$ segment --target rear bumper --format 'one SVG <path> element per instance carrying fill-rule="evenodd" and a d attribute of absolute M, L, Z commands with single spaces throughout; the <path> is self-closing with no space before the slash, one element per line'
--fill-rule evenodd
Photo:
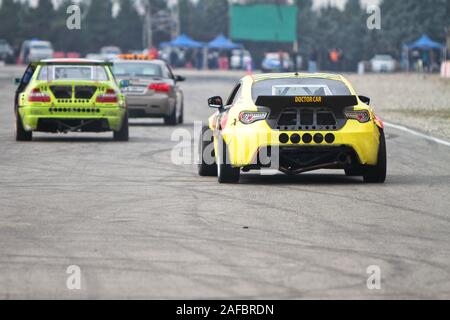
<path fill-rule="evenodd" d="M 118 131 L 121 129 L 124 117 L 126 113 L 126 109 L 118 107 L 91 107 L 81 108 L 55 107 L 51 108 L 47 107 L 20 107 L 19 114 L 22 120 L 23 126 L 27 131 L 36 131 L 53 132 L 61 130 L 53 130 L 57 128 L 77 128 L 77 131 L 97 132 L 106 131 Z M 61 123 L 60 127 L 56 125 Z M 66 130 L 70 132 L 75 130 Z"/>
<path fill-rule="evenodd" d="M 156 94 L 151 96 L 143 95 L 126 95 L 126 102 L 129 112 L 129 117 L 158 117 L 167 116 L 171 114 L 175 105 L 175 100 L 171 98 L 164 94 Z"/>
<path fill-rule="evenodd" d="M 252 166 L 258 163 L 258 156 L 261 150 L 265 150 L 270 149 L 273 157 L 275 152 L 281 152 L 278 150 L 293 149 L 298 149 L 298 153 L 302 153 L 302 150 L 317 148 L 317 151 L 321 151 L 330 150 L 330 153 L 335 153 L 339 155 L 340 150 L 348 150 L 348 154 L 353 156 L 353 162 L 357 162 L 362 165 L 377 165 L 380 134 L 379 127 L 372 121 L 365 124 L 358 123 L 357 121 L 348 121 L 346 125 L 340 130 L 334 131 L 282 131 L 272 130 L 266 123 L 262 122 L 247 126 L 241 125 L 229 128 L 222 132 L 222 137 L 227 145 L 230 163 L 236 167 L 245 167 Z M 333 141 L 324 141 L 327 135 L 333 137 Z M 315 137 L 319 138 L 323 136 L 323 142 L 320 139 L 314 140 Z M 219 147 L 216 140 L 216 148 Z"/>

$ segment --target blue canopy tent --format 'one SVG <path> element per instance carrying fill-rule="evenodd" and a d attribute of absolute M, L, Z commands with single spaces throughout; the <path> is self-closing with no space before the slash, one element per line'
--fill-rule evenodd
<path fill-rule="evenodd" d="M 210 49 L 229 49 L 227 50 L 236 49 L 240 49 L 244 46 L 240 44 L 234 43 L 223 35 L 222 34 L 218 36 L 215 39 L 208 43 L 207 47 Z"/>
<path fill-rule="evenodd" d="M 431 38 L 424 34 L 417 40 L 411 43 L 404 46 L 404 48 L 406 51 L 406 56 L 409 57 L 409 52 L 411 50 L 416 50 L 431 51 L 436 49 L 438 50 L 442 50 L 442 56 L 445 61 L 446 57 L 446 48 L 447 47 L 442 44 L 432 40 Z M 409 71 L 409 58 L 408 58 L 407 63 L 407 67 Z"/>
<path fill-rule="evenodd" d="M 182 34 L 172 41 L 170 42 L 165 42 L 161 43 L 161 47 L 170 47 L 189 48 L 202 48 L 205 46 L 200 42 L 198 42 L 192 39 L 186 35 Z"/>
<path fill-rule="evenodd" d="M 182 34 L 175 39 L 169 42 L 164 42 L 160 44 L 160 47 L 163 48 L 169 47 L 170 48 L 194 49 L 197 49 L 196 52 L 200 51 L 204 51 L 206 50 L 206 46 L 202 43 L 194 40 L 189 37 L 185 34 Z M 195 63 L 196 63 L 199 69 L 204 64 L 198 59 L 197 58 Z"/>
<path fill-rule="evenodd" d="M 407 45 L 408 49 L 420 49 L 424 50 L 435 49 L 443 49 L 444 45 L 434 41 L 431 39 L 426 35 L 422 35 L 418 40 L 414 42 Z"/>

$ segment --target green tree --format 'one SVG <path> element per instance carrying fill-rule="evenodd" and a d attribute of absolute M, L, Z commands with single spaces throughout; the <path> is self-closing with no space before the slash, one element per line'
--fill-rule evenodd
<path fill-rule="evenodd" d="M 220 34 L 228 35 L 229 23 L 229 15 L 228 0 L 199 0 L 197 5 L 197 9 L 202 26 L 201 28 L 195 28 L 198 32 L 198 39 L 204 41 L 212 40 L 215 37 Z"/>
<path fill-rule="evenodd" d="M 307 55 L 318 46 L 317 44 L 318 40 L 316 35 L 317 25 L 317 15 L 315 11 L 313 11 L 313 0 L 297 0 L 296 4 L 298 8 L 298 30 L 297 32 L 298 36 L 299 50 L 303 55 Z"/>
<path fill-rule="evenodd" d="M 156 46 L 161 42 L 171 40 L 171 31 L 169 28 L 165 30 L 154 30 L 153 37 L 153 42 Z M 150 0 L 151 2 L 152 14 L 154 15 L 158 12 L 163 10 L 167 10 L 169 8 L 167 7 L 168 1 L 166 0 Z"/>
<path fill-rule="evenodd" d="M 32 19 L 28 25 L 32 31 L 34 37 L 46 40 L 51 40 L 54 36 L 54 22 L 56 18 L 56 14 L 51 0 L 39 0 L 38 4 L 36 8 L 31 8 L 30 12 L 30 16 Z"/>
<path fill-rule="evenodd" d="M 114 37 L 117 39 L 116 44 L 124 50 L 128 50 L 137 49 L 142 47 L 142 22 L 141 18 L 137 12 L 132 1 L 130 0 L 120 0 L 120 10 L 118 14 L 114 20 L 114 31 L 113 29 Z"/>
<path fill-rule="evenodd" d="M 19 28 L 17 26 L 21 24 L 18 20 L 23 14 L 21 13 L 23 8 L 19 3 L 12 0 L 3 0 L 0 9 L 0 19 L 1 23 L 0 34 L 0 38 L 6 39 L 11 45 L 15 46 L 19 45 L 20 37 L 21 36 Z"/>
<path fill-rule="evenodd" d="M 367 28 L 366 21 L 361 5 L 360 0 L 348 0 L 342 13 L 342 28 L 339 37 L 339 47 L 342 51 L 343 55 L 343 68 L 347 71 L 356 71 L 358 62 L 362 60 L 364 55 L 364 48 L 366 47 L 364 41 Z"/>
<path fill-rule="evenodd" d="M 108 0 L 91 0 L 86 16 L 83 20 L 82 34 L 86 41 L 86 49 L 90 52 L 97 52 L 102 46 L 116 45 L 118 39 L 114 37 L 114 30 L 111 28 L 115 22 L 112 16 L 112 3 Z"/>
<path fill-rule="evenodd" d="M 178 7 L 179 14 L 180 28 L 180 32 L 186 34 L 191 35 L 194 33 L 195 27 L 196 9 L 194 3 L 190 0 L 179 0 L 178 4 L 179 8 Z"/>

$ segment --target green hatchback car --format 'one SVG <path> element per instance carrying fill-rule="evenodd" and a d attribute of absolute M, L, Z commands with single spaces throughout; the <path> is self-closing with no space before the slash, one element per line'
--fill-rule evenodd
<path fill-rule="evenodd" d="M 126 86 L 126 83 L 117 84 L 111 70 L 111 64 L 103 61 L 80 59 L 51 59 L 29 64 L 21 79 L 16 79 L 17 89 L 15 97 L 16 141 L 31 141 L 33 132 L 67 133 L 72 132 L 99 132 L 112 131 L 115 141 L 128 141 L 129 137 L 128 122 L 128 114 L 124 96 L 122 95 L 120 86 Z"/>

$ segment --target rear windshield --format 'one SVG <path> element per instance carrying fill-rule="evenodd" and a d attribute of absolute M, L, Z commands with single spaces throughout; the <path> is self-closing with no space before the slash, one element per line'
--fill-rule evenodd
<path fill-rule="evenodd" d="M 49 66 L 43 66 L 40 70 L 37 80 L 49 81 L 60 80 L 68 80 L 91 81 L 105 81 L 109 80 L 107 73 L 104 66 L 74 65 L 51 65 Z"/>
<path fill-rule="evenodd" d="M 118 78 L 125 77 L 137 77 L 148 78 L 163 77 L 162 70 L 161 66 L 157 64 L 153 63 L 115 63 L 113 69 L 114 76 Z"/>
<path fill-rule="evenodd" d="M 259 81 L 254 84 L 252 88 L 252 97 L 255 102 L 259 96 L 318 96 L 341 95 L 351 95 L 351 93 L 347 86 L 341 81 L 318 78 L 287 78 L 285 79 L 272 79 Z"/>

